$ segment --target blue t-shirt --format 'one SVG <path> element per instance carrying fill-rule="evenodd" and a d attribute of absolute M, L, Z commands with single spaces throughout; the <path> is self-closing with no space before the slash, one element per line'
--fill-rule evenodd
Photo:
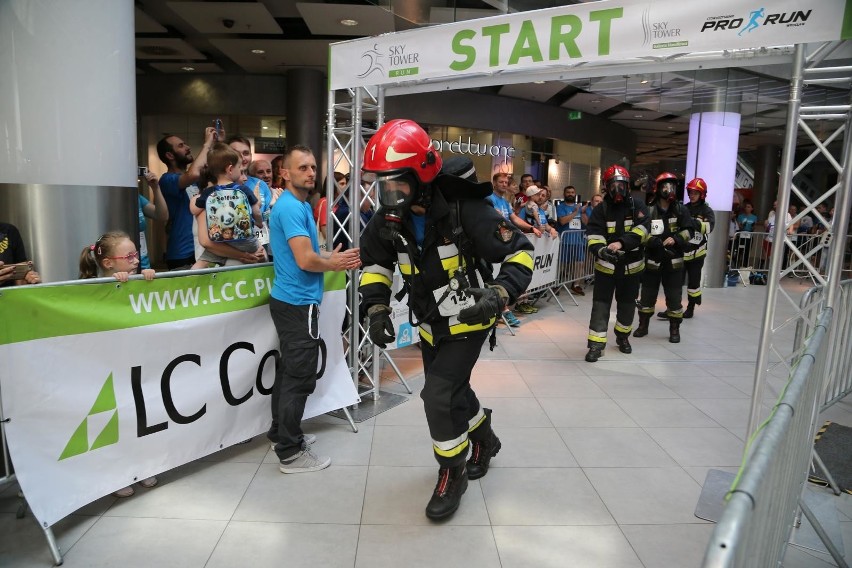
<path fill-rule="evenodd" d="M 288 189 L 281 195 L 271 213 L 270 220 L 270 243 L 273 253 L 273 261 L 275 277 L 271 294 L 273 298 L 294 305 L 321 304 L 324 278 L 322 272 L 311 272 L 303 270 L 298 266 L 288 241 L 292 238 L 301 236 L 310 238 L 312 250 L 318 254 L 319 250 L 317 231 L 310 204 L 299 200 Z"/>
<path fill-rule="evenodd" d="M 495 193 L 491 193 L 493 194 L 486 198 L 501 214 L 504 218 L 504 219 L 508 220 L 513 212 L 513 209 L 508 202 L 503 198 L 499 196 Z"/>
<path fill-rule="evenodd" d="M 573 219 L 580 223 L 578 229 L 583 228 L 582 223 L 582 210 L 583 208 L 581 204 L 568 204 L 563 201 L 558 204 L 556 208 L 556 212 L 558 228 L 560 234 L 570 229 L 570 223 L 563 224 L 559 224 L 558 218 L 568 215 L 576 211 L 577 213 Z"/>
<path fill-rule="evenodd" d="M 180 173 L 166 173 L 159 179 L 159 184 L 167 204 L 169 215 L 169 228 L 166 251 L 166 259 L 171 260 L 183 259 L 194 256 L 195 252 L 194 238 L 192 233 L 193 223 L 193 217 L 189 208 L 189 198 L 185 188 L 179 188 Z"/>
<path fill-rule="evenodd" d="M 753 231 L 754 224 L 757 222 L 757 216 L 753 214 L 749 215 L 742 213 L 737 218 L 737 222 L 740 226 L 742 231 L 750 232 Z"/>
<path fill-rule="evenodd" d="M 259 190 L 258 198 L 261 214 L 265 222 L 268 222 L 270 214 L 270 205 L 272 198 L 272 191 L 264 181 L 258 178 L 249 176 L 245 184 L 252 193 L 257 186 Z"/>
<path fill-rule="evenodd" d="M 143 211 L 145 206 L 149 204 L 149 200 L 140 194 L 138 197 L 138 214 L 139 220 L 140 246 L 140 269 L 146 269 L 150 268 L 150 263 L 147 251 L 147 246 L 145 234 L 147 227 L 147 221 Z"/>
<path fill-rule="evenodd" d="M 411 219 L 414 229 L 415 240 L 417 245 L 418 249 L 422 249 L 423 244 L 425 237 L 425 215 L 417 215 L 413 213 L 411 215 Z"/>

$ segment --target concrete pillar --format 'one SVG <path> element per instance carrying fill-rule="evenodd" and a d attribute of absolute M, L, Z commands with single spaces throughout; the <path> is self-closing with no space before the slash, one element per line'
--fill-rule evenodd
<path fill-rule="evenodd" d="M 286 124 L 286 141 L 288 147 L 297 144 L 305 145 L 313 150 L 319 165 L 324 152 L 323 131 L 327 109 L 327 100 L 328 94 L 325 76 L 321 71 L 314 69 L 300 68 L 287 71 Z"/>
<path fill-rule="evenodd" d="M 0 2 L 0 115 L 0 216 L 20 229 L 29 255 L 45 282 L 77 278 L 80 250 L 108 230 L 123 230 L 133 237 L 138 236 L 134 3 L 127 0 L 92 0 L 85 2 Z"/>
<path fill-rule="evenodd" d="M 755 174 L 753 198 L 754 211 L 760 221 L 765 220 L 777 195 L 779 179 L 778 172 L 780 167 L 781 147 L 774 145 L 762 145 L 757 148 L 754 170 Z"/>

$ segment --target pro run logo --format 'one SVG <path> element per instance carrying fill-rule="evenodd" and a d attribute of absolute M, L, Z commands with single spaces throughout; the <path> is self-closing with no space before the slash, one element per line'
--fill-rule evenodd
<path fill-rule="evenodd" d="M 118 415 L 113 383 L 113 373 L 109 374 L 90 410 L 70 438 L 58 460 L 59 461 L 85 453 L 99 448 L 117 443 L 119 439 Z M 94 431 L 103 423 L 106 418 L 106 423 L 90 444 L 90 425 Z M 111 416 L 104 416 L 108 412 L 112 412 Z"/>

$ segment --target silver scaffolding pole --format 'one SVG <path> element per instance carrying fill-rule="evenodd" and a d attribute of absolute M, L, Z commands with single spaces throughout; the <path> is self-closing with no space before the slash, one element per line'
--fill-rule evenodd
<path fill-rule="evenodd" d="M 344 201 L 349 205 L 349 213 L 343 218 L 338 218 L 329 206 L 327 222 L 330 229 L 330 247 L 336 239 L 346 240 L 354 247 L 360 246 L 361 221 L 360 209 L 368 200 L 373 207 L 377 205 L 375 184 L 362 194 L 361 163 L 365 136 L 374 134 L 375 130 L 364 125 L 365 121 L 375 120 L 376 128 L 384 123 L 384 87 L 358 87 L 329 92 L 328 141 L 327 139 L 329 179 L 326 190 L 329 204 Z M 361 323 L 360 304 L 358 290 L 360 271 L 354 271 L 347 283 L 347 299 L 348 327 L 342 332 L 347 340 L 347 359 L 354 383 L 363 399 L 346 417 L 351 421 L 360 422 L 407 400 L 404 396 L 379 391 L 381 361 L 383 357 L 395 372 L 408 393 L 412 391 L 388 352 L 373 345 Z M 333 201 L 334 187 L 332 183 L 333 171 L 344 162 L 348 165 L 350 179 L 346 189 L 339 197 L 337 202 Z"/>
<path fill-rule="evenodd" d="M 788 275 L 805 273 L 813 282 L 825 286 L 827 305 L 833 306 L 841 278 L 850 203 L 850 177 L 848 173 L 850 138 L 849 134 L 850 100 L 843 104 L 803 105 L 802 98 L 806 85 L 831 83 L 849 85 L 852 67 L 818 67 L 826 55 L 838 47 L 838 42 L 827 42 L 815 48 L 812 55 L 805 57 L 806 45 L 797 45 L 794 53 L 784 146 L 777 199 L 775 239 L 772 249 L 766 301 L 757 359 L 754 374 L 754 387 L 747 434 L 752 435 L 759 426 L 764 389 L 770 375 L 777 368 L 779 376 L 787 376 L 797 354 L 780 332 L 800 323 L 812 328 L 815 322 L 809 320 L 817 312 L 808 305 L 800 306 L 800 302 L 781 286 L 782 279 Z M 834 197 L 837 217 L 829 231 L 835 233 L 826 246 L 815 246 L 786 233 L 789 226 L 797 224 L 805 215 L 814 215 L 818 222 L 828 226 L 828 220 L 820 214 L 816 207 Z M 816 158 L 824 159 L 836 172 L 840 181 L 816 195 L 809 195 L 800 189 L 796 181 L 797 176 Z M 794 310 L 794 316 L 779 322 L 776 317 L 777 307 L 782 300 Z M 788 224 L 786 218 L 792 193 L 804 205 Z M 813 151 L 796 153 L 796 142 L 800 132 L 813 143 Z M 816 122 L 835 127 L 833 131 L 818 136 L 810 125 Z M 821 254 L 831 258 L 827 271 L 823 271 L 817 261 Z M 842 150 L 838 152 L 836 143 L 843 136 Z M 813 301 L 821 301 L 821 295 L 813 295 Z M 789 262 L 784 266 L 785 256 Z"/>

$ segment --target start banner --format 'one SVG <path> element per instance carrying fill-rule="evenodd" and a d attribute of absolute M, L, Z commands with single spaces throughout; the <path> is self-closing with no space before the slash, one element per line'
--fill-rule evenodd
<path fill-rule="evenodd" d="M 35 516 L 43 526 L 50 526 L 86 504 L 141 479 L 166 471 L 267 431 L 270 423 L 270 399 L 279 352 L 277 336 L 267 307 L 274 273 L 269 266 L 194 275 L 107 283 L 5 288 L 0 295 L 0 392 L 8 445 L 20 485 Z M 344 273 L 327 274 L 325 292 L 320 310 L 320 332 L 324 341 L 320 359 L 321 376 L 304 412 L 306 418 L 354 404 L 359 399 L 344 358 L 340 332 L 345 306 Z"/>

